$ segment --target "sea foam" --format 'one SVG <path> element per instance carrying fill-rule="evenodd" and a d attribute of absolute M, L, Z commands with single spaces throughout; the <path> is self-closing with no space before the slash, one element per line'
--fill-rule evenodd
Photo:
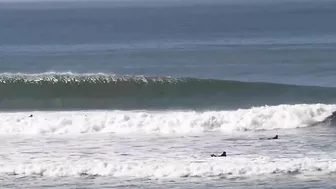
<path fill-rule="evenodd" d="M 196 177 L 207 178 L 207 177 L 216 178 L 234 178 L 277 175 L 301 175 L 305 176 L 314 175 L 324 175 L 336 172 L 336 161 L 332 159 L 297 158 L 293 159 L 289 158 L 275 159 L 267 157 L 250 158 L 240 157 L 226 157 L 225 160 L 222 158 L 207 158 L 197 161 L 190 159 L 185 160 L 160 158 L 159 160 L 155 159 L 145 160 L 120 160 L 116 159 L 112 161 L 96 160 L 76 160 L 54 161 L 50 160 L 46 161 L 38 160 L 29 163 L 9 164 L 0 164 L 0 175 L 9 175 L 32 176 L 36 175 L 48 177 L 100 176 L 123 177 L 156 179 L 169 178 Z"/>
<path fill-rule="evenodd" d="M 314 104 L 297 104 L 293 105 L 263 106 L 246 109 L 215 111 L 144 111 L 140 110 L 124 111 L 73 111 L 51 112 L 30 112 L 0 113 L 0 134 L 71 134 L 104 133 L 127 134 L 131 133 L 138 134 L 186 134 L 212 132 L 231 132 L 285 129 L 307 127 L 316 122 L 322 120 L 336 110 L 336 105 Z M 28 116 L 33 113 L 33 117 Z"/>

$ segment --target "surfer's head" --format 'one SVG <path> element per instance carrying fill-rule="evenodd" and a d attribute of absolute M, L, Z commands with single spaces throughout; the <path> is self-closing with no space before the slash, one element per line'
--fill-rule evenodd
<path fill-rule="evenodd" d="M 226 152 L 225 151 L 220 155 L 222 156 L 226 156 Z"/>
<path fill-rule="evenodd" d="M 332 116 L 336 117 L 336 112 L 335 110 L 332 114 Z"/>

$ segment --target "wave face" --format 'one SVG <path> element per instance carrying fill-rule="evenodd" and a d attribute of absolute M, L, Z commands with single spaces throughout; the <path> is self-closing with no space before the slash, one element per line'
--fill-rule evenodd
<path fill-rule="evenodd" d="M 0 74 L 0 109 L 4 110 L 17 109 L 50 109 L 52 110 L 61 109 L 139 109 L 200 108 L 234 108 L 269 104 L 300 103 L 329 103 L 335 101 L 336 89 L 332 88 L 312 87 L 296 86 L 277 84 L 259 83 L 250 83 L 234 81 L 207 79 L 183 78 L 159 77 L 131 76 L 121 76 L 101 74 L 79 74 L 65 73 L 61 74 L 51 73 L 43 74 Z"/>
<path fill-rule="evenodd" d="M 203 112 L 191 111 L 95 111 L 46 112 L 35 112 L 33 117 L 29 117 L 29 114 L 23 112 L 13 113 L 0 113 L 0 135 L 15 134 L 35 134 L 39 135 L 52 134 L 56 135 L 65 134 L 83 134 L 104 133 L 127 134 L 175 134 L 180 135 L 197 134 L 209 132 L 236 132 L 282 129 L 305 127 L 309 127 L 311 124 L 322 120 L 336 110 L 336 105 L 330 105 L 316 104 L 312 105 L 303 104 L 299 105 L 290 105 L 268 106 L 259 107 L 248 109 L 242 109 L 230 111 L 207 111 Z"/>

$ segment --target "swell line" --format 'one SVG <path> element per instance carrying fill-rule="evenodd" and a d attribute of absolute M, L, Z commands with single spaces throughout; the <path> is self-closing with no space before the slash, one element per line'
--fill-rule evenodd
<path fill-rule="evenodd" d="M 98 109 L 102 108 L 106 109 L 137 109 L 188 108 L 224 108 L 285 103 L 335 103 L 336 89 L 334 88 L 299 86 L 280 84 L 249 82 L 243 82 L 226 80 L 187 78 L 132 76 L 124 76 L 100 74 L 45 73 L 47 74 L 0 74 L 0 109 Z"/>

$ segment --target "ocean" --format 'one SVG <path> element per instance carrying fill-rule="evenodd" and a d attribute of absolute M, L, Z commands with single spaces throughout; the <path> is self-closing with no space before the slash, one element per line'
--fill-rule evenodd
<path fill-rule="evenodd" d="M 108 1 L 34 1 L 10 2 L 0 1 L 0 188 L 96 188 L 170 188 L 174 189 L 229 188 L 272 188 L 291 189 L 318 188 L 329 189 L 336 187 L 336 124 L 316 124 L 336 111 L 336 27 L 334 23 L 336 16 L 336 1 L 326 0 L 316 1 L 306 0 L 266 1 L 260 0 L 246 1 L 216 0 L 206 1 L 190 0 L 182 2 L 178 1 L 158 0 Z M 211 153 L 218 155 L 224 151 L 228 153 L 226 157 L 210 157 Z M 275 140 L 262 140 L 276 135 L 280 137 Z"/>

